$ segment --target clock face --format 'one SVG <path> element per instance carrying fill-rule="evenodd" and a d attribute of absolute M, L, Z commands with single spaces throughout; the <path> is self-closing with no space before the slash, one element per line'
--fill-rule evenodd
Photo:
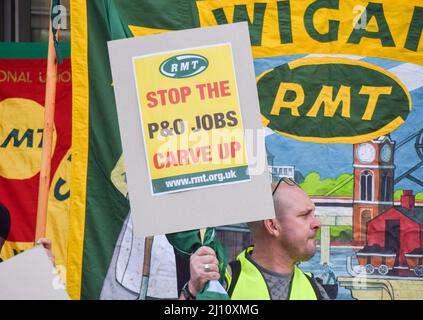
<path fill-rule="evenodd" d="M 376 153 L 374 146 L 369 143 L 365 143 L 359 145 L 356 150 L 356 154 L 359 161 L 365 163 L 369 163 L 373 161 L 374 161 Z"/>
<path fill-rule="evenodd" d="M 392 154 L 391 149 L 392 148 L 388 145 L 384 145 L 381 150 L 381 160 L 384 162 L 389 162 L 391 159 Z"/>

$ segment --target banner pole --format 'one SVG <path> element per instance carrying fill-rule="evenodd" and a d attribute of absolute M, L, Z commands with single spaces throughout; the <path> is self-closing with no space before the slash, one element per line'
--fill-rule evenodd
<path fill-rule="evenodd" d="M 147 296 L 148 287 L 150 274 L 150 268 L 151 262 L 152 248 L 154 239 L 153 235 L 145 238 L 144 253 L 143 267 L 141 285 L 140 289 L 140 293 L 138 297 L 138 300 L 145 300 Z"/>
<path fill-rule="evenodd" d="M 48 56 L 47 63 L 46 85 L 45 98 L 45 107 L 44 124 L 42 148 L 41 164 L 39 184 L 38 195 L 37 214 L 35 240 L 36 241 L 41 238 L 45 237 L 46 231 L 49 185 L 50 187 L 50 174 L 52 150 L 52 145 L 54 125 L 55 102 L 56 94 L 57 70 L 57 62 L 52 29 L 52 22 L 50 18 L 49 31 Z"/>

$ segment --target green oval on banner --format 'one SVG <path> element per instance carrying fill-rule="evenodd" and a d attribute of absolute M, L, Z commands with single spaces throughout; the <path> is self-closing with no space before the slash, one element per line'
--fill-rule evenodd
<path fill-rule="evenodd" d="M 194 54 L 183 54 L 169 58 L 160 64 L 160 73 L 165 76 L 171 78 L 186 78 L 194 76 L 199 74 L 208 68 L 208 60 L 204 57 L 200 55 Z"/>
<path fill-rule="evenodd" d="M 342 58 L 326 57 L 322 58 L 303 58 L 277 67 L 267 71 L 258 77 L 257 82 L 263 124 L 276 132 L 298 140 L 322 143 L 349 143 L 353 144 L 368 141 L 391 132 L 403 124 L 411 110 L 411 99 L 408 91 L 398 78 L 381 68 L 366 62 Z"/>

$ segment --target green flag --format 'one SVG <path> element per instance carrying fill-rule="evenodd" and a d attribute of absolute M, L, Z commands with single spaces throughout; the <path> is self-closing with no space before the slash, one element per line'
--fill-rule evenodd
<path fill-rule="evenodd" d="M 129 26 L 135 25 L 150 28 L 172 30 L 190 28 L 199 26 L 191 7 L 196 1 L 165 1 L 161 0 L 145 1 L 82 0 L 71 1 L 71 46 L 73 89 L 73 115 L 71 205 L 69 240 L 70 244 L 67 271 L 67 289 L 72 299 L 99 299 L 118 237 L 129 211 L 129 204 L 127 196 L 124 165 L 107 46 L 107 41 L 133 36 Z"/>
<path fill-rule="evenodd" d="M 216 252 L 216 256 L 219 262 L 219 267 L 220 277 L 219 281 L 209 281 L 196 297 L 199 300 L 229 300 L 229 297 L 222 285 L 223 285 L 225 277 L 226 268 L 228 261 L 226 251 L 216 236 L 216 232 L 215 228 L 207 228 L 205 233 L 203 242 L 201 241 L 200 230 L 195 230 L 170 234 L 166 235 L 168 240 L 176 250 L 177 254 L 181 255 L 184 259 L 189 259 L 192 253 L 202 246 L 207 246 L 212 248 Z"/>

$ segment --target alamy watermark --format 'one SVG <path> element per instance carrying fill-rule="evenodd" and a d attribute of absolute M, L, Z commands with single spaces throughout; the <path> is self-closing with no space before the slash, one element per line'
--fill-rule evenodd
<path fill-rule="evenodd" d="M 361 5 L 358 5 L 353 8 L 353 21 L 352 21 L 354 29 L 366 29 L 367 25 L 367 11 L 365 7 Z"/>
<path fill-rule="evenodd" d="M 52 21 L 52 25 L 54 29 L 61 29 L 63 30 L 68 29 L 67 26 L 67 8 L 63 5 L 55 5 L 52 9 L 52 13 L 54 17 Z"/>

